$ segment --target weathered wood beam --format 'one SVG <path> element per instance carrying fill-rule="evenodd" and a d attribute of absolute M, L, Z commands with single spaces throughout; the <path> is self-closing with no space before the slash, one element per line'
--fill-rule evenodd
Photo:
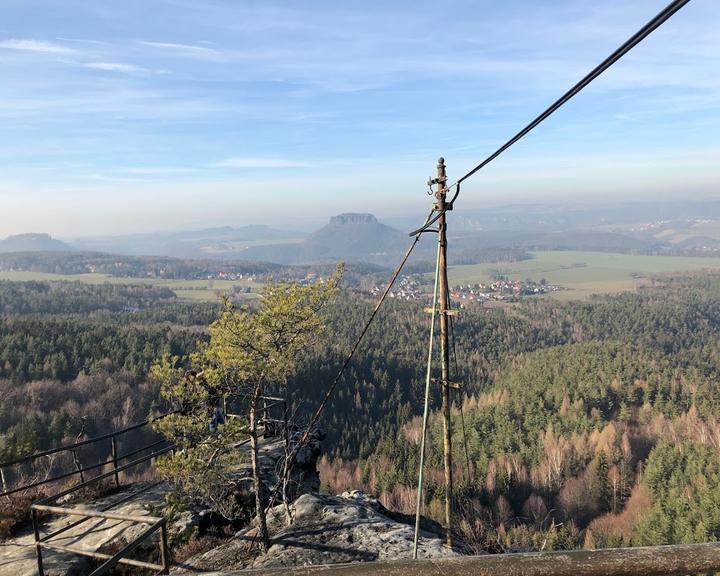
<path fill-rule="evenodd" d="M 366 576 L 371 574 L 375 576 L 635 576 L 682 576 L 720 571 L 720 543 L 592 550 L 472 556 L 443 559 L 404 560 L 389 562 L 376 562 L 246 571 L 222 574 L 256 574 L 264 576 Z"/>

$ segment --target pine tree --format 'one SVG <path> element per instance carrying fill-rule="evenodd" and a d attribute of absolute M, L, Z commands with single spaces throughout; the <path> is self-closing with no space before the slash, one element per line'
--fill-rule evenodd
<path fill-rule="evenodd" d="M 165 467 L 166 475 L 175 479 L 180 475 L 192 489 L 200 487 L 200 493 L 208 495 L 222 490 L 223 471 L 232 461 L 232 445 L 238 442 L 238 434 L 248 434 L 250 441 L 250 456 L 255 492 L 255 503 L 261 550 L 266 551 L 270 544 L 266 518 L 267 496 L 258 461 L 259 402 L 270 387 L 281 390 L 296 370 L 302 353 L 324 330 L 324 320 L 319 312 L 337 291 L 343 268 L 341 264 L 332 276 L 315 284 L 302 286 L 295 283 L 270 283 L 263 289 L 261 302 L 256 308 L 244 307 L 238 308 L 225 298 L 220 316 L 210 327 L 211 342 L 203 351 L 192 358 L 196 371 L 184 376 L 178 373 L 178 368 L 166 362 L 156 367 L 155 372 L 162 383 L 162 395 L 181 407 L 181 413 L 159 422 L 158 429 L 184 447 L 184 461 L 174 456 Z M 229 420 L 221 426 L 208 428 L 208 423 L 221 400 L 225 403 L 245 406 L 246 426 L 238 428 L 238 419 Z M 204 478 L 203 470 L 214 471 L 208 479 Z M 228 497 L 214 501 L 232 502 L 232 496 Z"/>
<path fill-rule="evenodd" d="M 595 498 L 598 503 L 599 507 L 602 512 L 607 512 L 611 510 L 613 506 L 613 489 L 610 480 L 608 458 L 603 450 L 597 456 L 595 461 L 594 468 L 593 489 Z"/>

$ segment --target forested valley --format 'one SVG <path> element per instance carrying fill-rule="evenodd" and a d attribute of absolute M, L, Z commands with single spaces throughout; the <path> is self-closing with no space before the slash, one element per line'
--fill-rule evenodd
<path fill-rule="evenodd" d="M 461 538 L 472 549 L 491 551 L 653 544 L 714 540 L 720 536 L 720 390 L 720 274 L 663 278 L 637 292 L 566 303 L 536 298 L 502 310 L 467 306 L 454 320 L 453 380 L 462 383 L 453 412 L 453 444 Z M 140 285 L 87 285 L 70 282 L 0 282 L 0 459 L 70 441 L 79 433 L 83 418 L 88 436 L 145 419 L 153 410 L 163 411 L 156 384 L 148 376 L 151 365 L 163 355 L 186 356 L 207 339 L 207 327 L 219 312 L 219 305 L 179 302 L 170 290 Z M 339 386 L 321 424 L 327 435 L 320 475 L 326 490 L 364 489 L 378 496 L 386 506 L 409 513 L 414 507 L 429 318 L 419 302 L 390 301 L 383 308 Z M 328 337 L 311 349 L 288 387 L 293 406 L 300 416 L 314 410 L 375 303 L 366 297 L 346 290 L 327 312 Z M 443 499 L 441 419 L 432 414 L 426 514 L 439 520 Z M 435 410 L 439 403 L 439 389 L 432 390 Z"/>

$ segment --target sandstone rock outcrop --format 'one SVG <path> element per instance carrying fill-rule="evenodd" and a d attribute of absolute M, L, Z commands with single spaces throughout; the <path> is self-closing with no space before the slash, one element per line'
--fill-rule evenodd
<path fill-rule="evenodd" d="M 250 546 L 255 534 L 253 527 L 238 532 L 232 540 L 210 551 L 187 560 L 183 566 L 171 572 L 179 576 L 201 572 L 289 566 L 297 566 L 411 558 L 413 542 L 413 526 L 393 519 L 390 513 L 376 500 L 361 492 L 354 491 L 335 496 L 316 494 L 303 494 L 292 505 L 293 523 L 285 527 L 283 507 L 277 506 L 268 517 L 273 543 L 266 555 L 250 555 Z M 439 534 L 422 531 L 418 553 L 420 558 L 435 558 L 458 556 L 456 552 L 446 548 Z"/>

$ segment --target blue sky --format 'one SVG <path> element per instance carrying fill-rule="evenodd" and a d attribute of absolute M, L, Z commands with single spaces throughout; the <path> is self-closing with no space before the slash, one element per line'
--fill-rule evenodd
<path fill-rule="evenodd" d="M 666 0 L 583 0 L 428 2 L 343 2 L 172 0 L 1 0 L 0 19 L 0 236 L 26 231 L 46 231 L 64 237 L 264 222 L 291 227 L 311 226 L 340 211 L 367 211 L 389 216 L 419 213 L 428 205 L 424 184 L 440 154 L 446 157 L 450 178 L 461 174 L 503 142 L 666 5 Z M 593 202 L 610 198 L 711 197 L 720 193 L 720 14 L 718 0 L 694 0 L 652 36 L 529 137 L 467 183 L 460 208 L 523 201 Z"/>

